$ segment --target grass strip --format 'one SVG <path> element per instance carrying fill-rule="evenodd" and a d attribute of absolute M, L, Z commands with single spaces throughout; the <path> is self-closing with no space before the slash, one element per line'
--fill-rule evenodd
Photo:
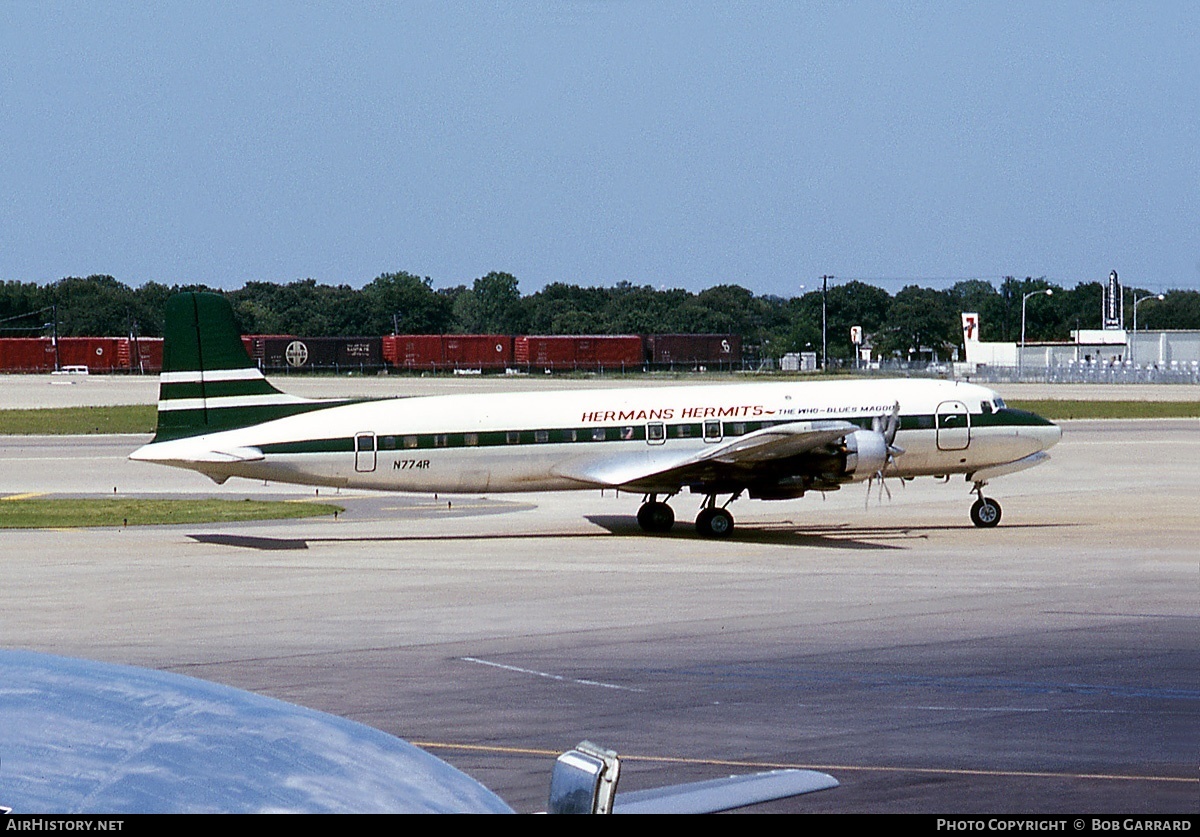
<path fill-rule="evenodd" d="M 104 406 L 22 409 L 0 409 L 0 435 L 53 435 L 151 433 L 155 430 L 157 418 L 156 405 L 124 405 L 120 406 Z"/>
<path fill-rule="evenodd" d="M 1006 403 L 1012 407 L 1033 412 L 1051 420 L 1096 419 L 1192 418 L 1200 417 L 1200 402 L 1194 401 L 1165 402 L 1143 401 L 1036 400 L 1016 400 L 1006 399 Z"/>
<path fill-rule="evenodd" d="M 0 499 L 0 529 L 113 527 L 144 525 L 220 523 L 262 520 L 287 519 L 332 515 L 345 510 L 340 506 L 307 502 L 294 502 L 212 499 L 199 500 L 171 499 L 73 499 L 62 498 Z"/>

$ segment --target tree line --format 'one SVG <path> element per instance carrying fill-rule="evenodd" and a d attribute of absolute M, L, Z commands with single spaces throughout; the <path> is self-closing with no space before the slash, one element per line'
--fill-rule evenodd
<path fill-rule="evenodd" d="M 56 329 L 60 336 L 162 336 L 164 301 L 177 291 L 214 290 L 229 298 L 245 334 L 292 334 L 309 337 L 447 333 L 582 334 L 729 333 L 740 335 L 749 357 L 777 357 L 788 351 L 822 351 L 822 292 L 817 289 L 792 298 L 756 294 L 735 284 L 719 285 L 697 293 L 622 282 L 604 288 L 555 283 L 523 296 L 513 275 L 494 271 L 467 285 L 435 289 L 430 278 L 399 272 L 382 274 L 359 290 L 347 285 L 325 285 L 309 279 L 283 284 L 250 281 L 237 290 L 222 291 L 199 285 L 166 285 L 150 281 L 134 289 L 109 276 L 69 277 L 47 285 L 15 281 L 0 282 L 0 336 L 39 336 Z M 849 327 L 861 326 L 879 356 L 906 358 L 926 346 L 944 360 L 962 345 L 960 311 L 980 313 L 983 341 L 1020 341 L 1022 297 L 1031 292 L 1050 288 L 1052 295 L 1031 297 L 1026 304 L 1027 340 L 1068 340 L 1072 329 L 1100 328 L 1103 287 L 1101 282 L 1080 283 L 1069 289 L 1042 278 L 1006 278 L 997 287 L 985 280 L 964 280 L 942 291 L 911 284 L 894 294 L 860 281 L 834 282 L 824 296 L 829 358 L 852 358 Z M 1175 290 L 1138 307 L 1139 327 L 1147 329 L 1200 329 L 1200 292 Z M 1149 293 L 1143 289 L 1126 288 L 1126 325 L 1132 327 L 1132 301 Z"/>

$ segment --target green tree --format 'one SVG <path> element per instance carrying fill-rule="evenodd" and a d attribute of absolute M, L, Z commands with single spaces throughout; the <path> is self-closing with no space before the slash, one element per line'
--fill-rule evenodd
<path fill-rule="evenodd" d="M 488 333 L 498 333 L 515 334 L 525 330 L 526 320 L 518 287 L 518 280 L 511 274 L 500 272 L 492 272 L 475 280 L 472 290 L 477 300 L 481 331 Z"/>
<path fill-rule="evenodd" d="M 936 352 L 938 357 L 945 358 L 950 354 L 950 349 L 959 342 L 958 335 L 960 323 L 957 312 L 953 311 L 946 295 L 935 290 L 909 285 L 896 294 L 889 307 L 885 326 L 877 333 L 883 336 L 875 341 L 877 349 L 883 355 L 897 355 L 904 359 L 915 358 L 921 347 L 928 347 Z"/>
<path fill-rule="evenodd" d="M 421 278 L 405 272 L 383 274 L 364 287 L 362 294 L 366 301 L 366 334 L 391 334 L 396 327 L 399 333 L 416 334 L 445 333 L 451 330 L 455 300 L 451 296 L 434 292 L 429 277 Z"/>
<path fill-rule="evenodd" d="M 60 336 L 120 336 L 129 334 L 133 326 L 136 301 L 132 289 L 108 275 L 93 275 L 85 278 L 67 277 L 48 287 L 48 304 L 57 305 L 58 331 Z"/>

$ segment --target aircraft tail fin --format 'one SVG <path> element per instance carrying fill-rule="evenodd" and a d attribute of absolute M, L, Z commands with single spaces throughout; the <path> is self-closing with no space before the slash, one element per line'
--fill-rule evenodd
<path fill-rule="evenodd" d="M 219 294 L 189 292 L 173 295 L 166 304 L 163 368 L 160 380 L 156 442 L 243 427 L 326 406 L 329 402 L 315 401 L 285 394 L 270 384 L 248 355 L 235 322 L 232 308 L 227 300 Z"/>

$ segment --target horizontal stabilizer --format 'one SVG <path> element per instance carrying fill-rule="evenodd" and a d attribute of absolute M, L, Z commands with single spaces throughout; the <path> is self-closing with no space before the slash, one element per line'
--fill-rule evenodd
<path fill-rule="evenodd" d="M 261 461 L 265 457 L 260 449 L 252 447 L 240 447 L 223 450 L 214 450 L 200 455 L 191 461 L 197 462 L 226 463 Z"/>
<path fill-rule="evenodd" d="M 263 451 L 254 447 L 238 447 L 221 450 L 208 449 L 198 444 L 184 444 L 176 443 L 153 443 L 145 445 L 129 455 L 130 460 L 186 465 L 202 463 L 223 464 L 260 461 L 264 459 Z"/>

